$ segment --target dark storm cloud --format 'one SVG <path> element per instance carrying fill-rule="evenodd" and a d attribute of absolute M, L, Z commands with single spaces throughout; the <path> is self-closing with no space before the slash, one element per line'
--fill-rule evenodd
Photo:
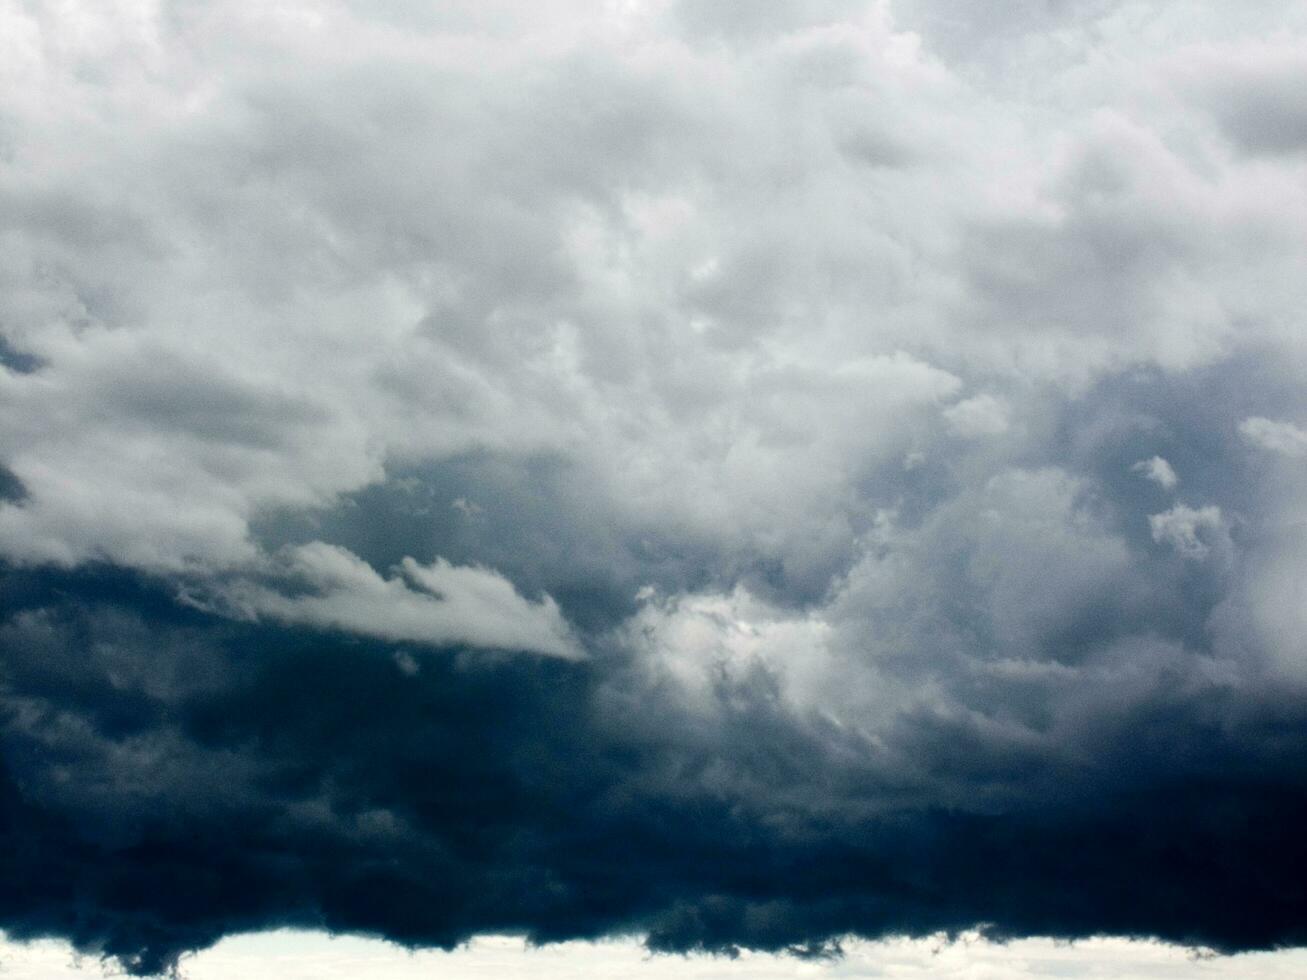
<path fill-rule="evenodd" d="M 7 338 L 0 337 L 0 366 L 19 373 L 29 373 L 37 369 L 40 365 L 39 359 L 14 347 Z"/>
<path fill-rule="evenodd" d="M 622 657 L 595 663 L 416 651 L 417 672 L 396 663 L 394 648 L 319 635 L 231 626 L 174 606 L 152 586 L 107 569 L 70 576 L 10 572 L 5 581 L 2 820 L 5 891 L 0 913 L 11 936 L 60 935 L 146 974 L 230 932 L 283 925 L 374 933 L 408 944 L 448 946 L 481 931 L 523 931 L 540 941 L 638 930 L 659 950 L 816 947 L 846 934 L 918 933 L 986 924 L 995 936 L 1124 933 L 1237 950 L 1303 941 L 1307 748 L 1302 703 L 1271 688 L 1241 689 L 1159 673 L 1146 693 L 1043 743 L 1014 744 L 981 724 L 924 713 L 903 717 L 879 749 L 816 718 L 798 719 L 782 707 L 769 677 L 721 680 L 712 694 L 723 710 L 711 723 L 685 715 L 668 693 L 636 682 Z"/>
<path fill-rule="evenodd" d="M 0 500 L 16 503 L 21 501 L 26 495 L 26 490 L 21 481 L 6 467 L 0 464 Z"/>

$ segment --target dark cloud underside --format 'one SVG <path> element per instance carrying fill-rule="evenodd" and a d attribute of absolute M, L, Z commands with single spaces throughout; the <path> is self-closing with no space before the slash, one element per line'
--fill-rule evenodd
<path fill-rule="evenodd" d="M 483 931 L 522 931 L 541 941 L 636 931 L 661 950 L 814 947 L 845 934 L 917 933 L 985 924 L 994 936 L 1131 934 L 1235 950 L 1302 942 L 1307 856 L 1307 744 L 1302 703 L 1267 692 L 1166 691 L 1099 723 L 1092 751 L 1067 759 L 991 743 L 983 733 L 927 717 L 904 718 L 888 747 L 872 748 L 815 721 L 799 724 L 782 710 L 767 682 L 723 682 L 715 694 L 727 707 L 711 731 L 697 730 L 659 690 L 634 686 L 627 664 L 423 653 L 415 674 L 384 645 L 289 631 L 234 627 L 178 610 L 152 587 L 107 570 L 74 576 L 10 574 L 6 594 L 2 873 L 11 882 L 0 909 L 12 937 L 58 934 L 148 973 L 231 932 L 285 925 L 377 933 L 407 944 L 449 946 Z M 1007 801 L 984 802 L 984 792 L 998 781 L 1017 788 Z M 935 800 L 943 785 L 973 803 Z"/>

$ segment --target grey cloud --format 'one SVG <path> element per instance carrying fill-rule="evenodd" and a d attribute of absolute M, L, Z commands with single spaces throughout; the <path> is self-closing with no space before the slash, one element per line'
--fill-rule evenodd
<path fill-rule="evenodd" d="M 1268 43 L 1220 46 L 1197 52 L 1191 62 L 1178 65 L 1176 71 L 1185 81 L 1191 96 L 1214 116 L 1222 132 L 1243 152 L 1257 155 L 1294 153 L 1307 147 L 1307 113 L 1300 95 L 1307 68 L 1307 54 L 1300 45 Z"/>
<path fill-rule="evenodd" d="M 714 2 L 707 0 L 676 0 L 670 7 L 670 13 L 687 36 L 693 38 L 718 37 L 730 40 L 764 38 L 829 24 L 853 20 L 867 13 L 872 6 L 867 0 L 787 0 L 765 5 L 752 4 L 741 0 Z"/>
<path fill-rule="evenodd" d="M 8 339 L 0 334 L 0 365 L 9 370 L 19 373 L 29 373 L 37 369 L 41 362 L 36 357 L 15 348 Z"/>
<path fill-rule="evenodd" d="M 952 60 L 963 62 L 1012 57 L 1025 44 L 1047 43 L 1046 39 L 1050 33 L 1081 29 L 1110 14 L 1119 4 L 1119 0 L 1093 0 L 1087 3 L 1075 3 L 1064 0 L 1002 0 L 981 6 L 962 6 L 936 0 L 905 0 L 892 6 L 896 19 L 904 27 L 921 33 L 930 45 Z"/>
<path fill-rule="evenodd" d="M 1302 541 L 1302 221 L 1307 211 L 1298 158 L 1269 144 L 1284 80 L 1248 52 L 1298 50 L 1301 14 L 1270 0 L 1223 11 L 1196 3 L 1001 4 L 947 12 L 938 3 L 630 4 L 247 4 L 232 0 L 127 17 L 115 9 L 25 7 L 0 45 L 6 157 L 0 183 L 0 869 L 0 925 L 16 936 L 61 935 L 147 974 L 230 932 L 284 924 L 373 933 L 414 945 L 445 945 L 496 929 L 546 940 L 638 932 L 656 949 L 825 948 L 839 937 L 989 926 L 992 935 L 1126 933 L 1238 949 L 1304 942 Z"/>
<path fill-rule="evenodd" d="M 0 501 L 11 503 L 19 503 L 27 496 L 27 491 L 21 480 L 7 467 L 0 467 Z"/>

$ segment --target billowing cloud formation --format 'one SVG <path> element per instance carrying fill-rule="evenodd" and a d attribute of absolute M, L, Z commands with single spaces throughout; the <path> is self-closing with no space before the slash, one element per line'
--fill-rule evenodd
<path fill-rule="evenodd" d="M 443 946 L 486 930 L 550 939 L 634 931 L 658 949 L 824 949 L 841 935 L 988 928 L 993 935 L 1150 935 L 1230 949 L 1307 942 L 1307 664 L 1303 596 L 1304 242 L 1307 184 L 1294 82 L 1307 60 L 1307 13 L 1275 0 L 1219 11 L 1198 2 L 950 5 L 932 2 L 632 3 L 220 3 L 0 5 L 0 747 L 0 926 L 16 936 L 61 935 L 147 974 L 233 930 L 311 925 Z"/>
<path fill-rule="evenodd" d="M 1224 540 L 1222 515 L 1219 508 L 1210 506 L 1194 509 L 1181 504 L 1168 511 L 1150 516 L 1149 520 L 1154 541 L 1171 545 L 1184 557 L 1192 559 L 1204 559 L 1210 552 L 1213 546 L 1205 538 L 1212 537 Z"/>

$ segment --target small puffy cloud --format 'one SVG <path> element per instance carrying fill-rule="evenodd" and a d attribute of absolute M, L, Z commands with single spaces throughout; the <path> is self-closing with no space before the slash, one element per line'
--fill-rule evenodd
<path fill-rule="evenodd" d="M 1242 422 L 1239 427 L 1240 434 L 1248 441 L 1259 448 L 1291 458 L 1300 458 L 1307 455 L 1307 431 L 1289 422 L 1277 421 L 1262 417 L 1250 417 Z"/>
<path fill-rule="evenodd" d="M 1131 472 L 1140 474 L 1145 478 L 1168 490 L 1173 489 L 1179 482 L 1178 477 L 1170 463 L 1165 459 L 1156 455 L 1148 459 L 1137 462 L 1131 468 Z"/>
<path fill-rule="evenodd" d="M 952 432 L 965 438 L 1001 435 L 1009 429 L 1009 407 L 1005 401 L 988 394 L 982 394 L 963 400 L 944 410 L 942 414 Z"/>
<path fill-rule="evenodd" d="M 1211 551 L 1226 534 L 1220 509 L 1214 505 L 1196 509 L 1180 504 L 1167 511 L 1149 517 L 1150 529 L 1154 542 L 1171 546 L 1185 559 L 1199 561 L 1207 557 Z"/>
<path fill-rule="evenodd" d="M 466 518 L 471 519 L 475 518 L 483 514 L 483 508 L 474 502 L 462 497 L 458 497 L 453 500 L 451 504 L 451 508 Z"/>

